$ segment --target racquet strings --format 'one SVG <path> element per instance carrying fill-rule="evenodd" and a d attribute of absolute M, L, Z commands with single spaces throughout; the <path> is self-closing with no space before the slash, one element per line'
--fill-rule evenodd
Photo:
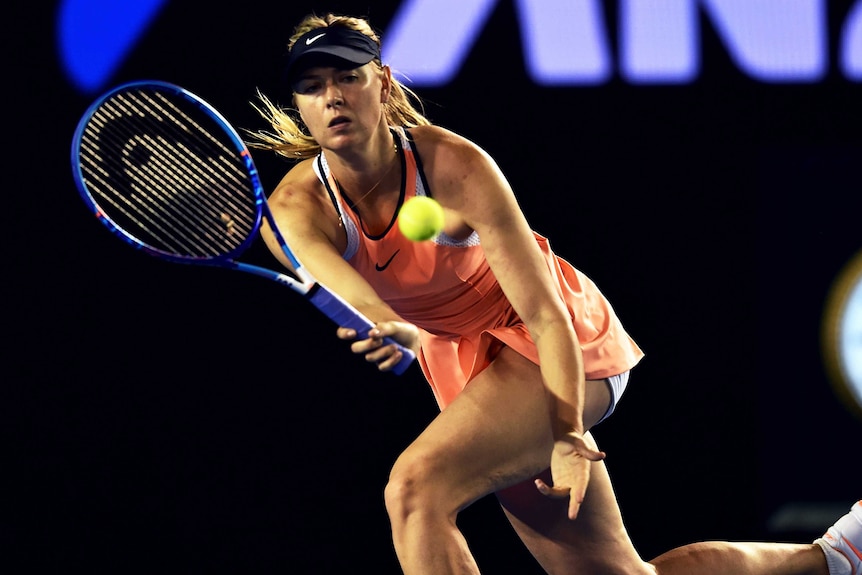
<path fill-rule="evenodd" d="M 97 107 L 82 132 L 79 152 L 81 173 L 93 201 L 112 223 L 139 242 L 162 253 L 180 258 L 209 259 L 222 257 L 242 248 L 257 228 L 260 208 L 253 177 L 240 150 L 218 121 L 182 95 L 147 89 L 133 88 L 113 95 Z"/>

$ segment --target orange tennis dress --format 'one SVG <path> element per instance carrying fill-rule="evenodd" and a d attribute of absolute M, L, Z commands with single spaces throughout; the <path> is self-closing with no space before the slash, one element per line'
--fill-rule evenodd
<path fill-rule="evenodd" d="M 373 236 L 364 233 L 359 216 L 341 193 L 321 153 L 315 161 L 315 171 L 328 190 L 347 232 L 348 244 L 343 257 L 368 280 L 377 292 L 402 318 L 420 328 L 422 348 L 418 359 L 441 410 L 450 403 L 473 377 L 491 363 L 502 342 L 538 365 L 538 352 L 525 325 L 515 312 L 496 280 L 486 260 L 477 233 L 463 240 L 455 240 L 442 234 L 433 240 L 418 243 L 406 239 L 393 222 L 381 235 Z M 566 302 L 582 347 L 586 379 L 602 379 L 622 373 L 634 367 L 645 354 L 625 330 L 610 304 L 588 277 L 552 252 L 548 240 L 534 231 L 535 237 L 556 280 L 559 291 Z M 415 195 L 431 195 L 419 158 L 413 147 L 409 132 L 401 128 L 393 130 L 402 161 L 401 203 Z"/>

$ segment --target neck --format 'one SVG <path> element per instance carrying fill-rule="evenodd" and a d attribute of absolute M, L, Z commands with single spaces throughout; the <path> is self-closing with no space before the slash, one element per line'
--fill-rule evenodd
<path fill-rule="evenodd" d="M 354 205 L 358 205 L 392 188 L 390 184 L 393 178 L 397 176 L 399 171 L 394 168 L 399 164 L 398 147 L 396 143 L 394 134 L 387 130 L 387 138 L 380 138 L 380 144 L 370 151 L 354 158 L 350 159 L 338 154 L 332 154 L 332 159 L 327 155 L 327 161 L 333 176 L 346 198 Z"/>

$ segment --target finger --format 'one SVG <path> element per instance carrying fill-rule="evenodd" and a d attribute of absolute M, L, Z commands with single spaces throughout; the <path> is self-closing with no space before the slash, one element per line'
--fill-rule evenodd
<path fill-rule="evenodd" d="M 379 340 L 369 340 L 365 355 L 366 361 L 372 362 L 380 364 L 388 361 L 395 355 L 400 353 L 399 347 L 393 344 L 385 345 Z"/>
<path fill-rule="evenodd" d="M 337 330 L 337 338 L 344 340 L 351 340 L 357 338 L 357 333 L 355 329 L 343 327 L 339 327 Z"/>
<path fill-rule="evenodd" d="M 540 479 L 535 479 L 534 483 L 540 493 L 544 495 L 549 495 L 550 488 L 544 481 Z"/>
<path fill-rule="evenodd" d="M 395 349 L 393 353 L 384 360 L 377 363 L 377 366 L 380 371 L 389 371 L 396 367 L 402 358 L 403 354 L 399 349 Z"/>
<path fill-rule="evenodd" d="M 601 461 L 606 457 L 606 453 L 602 451 L 598 451 L 590 448 L 584 445 L 577 447 L 577 453 L 581 456 L 591 461 Z"/>
<path fill-rule="evenodd" d="M 366 338 L 368 339 L 356 340 L 350 346 L 352 351 L 357 354 L 365 354 L 368 361 L 374 361 L 374 359 L 369 359 L 367 355 L 378 352 L 382 344 L 382 340 L 371 338 Z M 378 359 L 382 359 L 381 355 Z"/>
<path fill-rule="evenodd" d="M 390 337 L 396 334 L 396 324 L 390 321 L 378 322 L 370 331 L 369 335 L 382 338 L 386 337 Z"/>
<path fill-rule="evenodd" d="M 567 498 L 570 492 L 570 488 L 564 487 L 554 487 L 550 486 L 541 479 L 536 479 L 534 483 L 541 494 L 549 497 L 558 499 Z"/>
<path fill-rule="evenodd" d="M 568 517 L 570 520 L 574 520 L 577 518 L 582 501 L 575 498 L 576 497 L 571 497 L 569 504 L 568 513 Z"/>

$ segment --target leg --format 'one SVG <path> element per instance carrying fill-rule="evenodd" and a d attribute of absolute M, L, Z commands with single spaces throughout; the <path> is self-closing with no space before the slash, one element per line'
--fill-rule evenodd
<path fill-rule="evenodd" d="M 688 545 L 661 555 L 650 563 L 643 562 L 628 538 L 604 463 L 594 463 L 587 495 L 576 522 L 566 519 L 566 502 L 545 498 L 533 487 L 531 479 L 547 469 L 552 448 L 547 399 L 537 367 L 505 347 L 495 361 L 468 385 L 464 392 L 429 425 L 395 462 L 385 494 L 396 552 L 405 574 L 436 573 L 479 573 L 478 568 L 455 522 L 459 511 L 480 497 L 496 492 L 515 530 L 538 561 L 552 575 L 590 573 L 640 575 L 708 574 L 712 575 L 862 575 L 851 571 L 828 571 L 824 554 L 818 545 L 707 542 Z M 585 420 L 589 426 L 604 414 L 609 397 L 603 382 L 588 382 Z M 853 525 L 846 517 L 836 524 L 844 529 L 857 549 L 862 548 L 862 535 L 847 529 Z"/>
<path fill-rule="evenodd" d="M 862 501 L 859 501 L 820 538 L 811 544 L 743 543 L 706 542 L 689 545 L 668 552 L 655 559 L 653 563 L 663 575 L 671 575 L 688 573 L 697 568 L 705 563 L 716 565 L 709 573 L 737 573 L 743 575 L 862 575 Z"/>
<path fill-rule="evenodd" d="M 639 558 L 626 532 L 604 463 L 598 462 L 593 464 L 588 491 L 577 520 L 573 522 L 566 518 L 566 503 L 545 498 L 538 494 L 530 481 L 500 491 L 497 495 L 509 520 L 524 543 L 549 574 L 589 573 L 618 574 L 690 575 L 694 573 L 705 575 L 862 575 L 862 501 L 858 502 L 849 513 L 837 521 L 818 544 L 798 544 L 747 542 L 700 542 L 674 549 L 645 564 Z M 830 552 L 829 567 L 824 550 Z"/>
<path fill-rule="evenodd" d="M 458 512 L 478 498 L 533 477 L 548 466 L 553 443 L 551 434 L 547 398 L 537 366 L 507 348 L 503 348 L 495 361 L 472 381 L 465 389 L 400 456 L 393 467 L 385 493 L 385 499 L 391 522 L 395 549 L 405 573 L 478 573 L 478 569 L 455 523 Z M 608 403 L 608 389 L 603 383 L 587 397 L 587 417 L 594 422 L 605 413 Z"/>
<path fill-rule="evenodd" d="M 573 522 L 567 518 L 567 502 L 543 497 L 529 480 L 498 492 L 497 496 L 507 517 L 521 539 L 546 572 L 553 575 L 600 573 L 604 575 L 621 575 L 656 574 L 656 569 L 641 560 L 626 532 L 614 492 L 604 462 L 595 462 L 592 467 L 589 486 L 577 519 Z M 544 471 L 541 475 L 549 482 L 550 472 Z M 591 435 L 587 434 L 588 440 L 594 443 Z M 696 569 L 688 573 L 700 573 Z"/>
<path fill-rule="evenodd" d="M 810 545 L 798 544 L 706 542 L 685 546 L 665 553 L 652 562 L 662 575 L 670 575 L 690 573 L 694 571 L 705 572 L 702 566 L 707 564 L 716 566 L 707 573 L 723 573 L 764 575 L 862 575 L 862 501 L 859 501 L 820 538 Z"/>
<path fill-rule="evenodd" d="M 816 544 L 790 544 L 745 542 L 741 543 L 721 542 L 703 542 L 684 546 L 662 554 L 651 562 L 656 568 L 659 575 L 681 575 L 695 573 L 719 575 L 829 575 L 824 554 Z"/>
<path fill-rule="evenodd" d="M 824 553 L 817 544 L 802 544 L 703 542 L 685 546 L 669 551 L 647 564 L 640 559 L 626 532 L 604 463 L 598 462 L 593 464 L 588 491 L 577 520 L 573 522 L 567 519 L 565 502 L 545 498 L 538 494 L 530 481 L 500 491 L 497 495 L 507 516 L 521 539 L 548 574 L 600 573 L 604 574 L 703 575 L 862 575 L 852 571 L 828 571 Z"/>

